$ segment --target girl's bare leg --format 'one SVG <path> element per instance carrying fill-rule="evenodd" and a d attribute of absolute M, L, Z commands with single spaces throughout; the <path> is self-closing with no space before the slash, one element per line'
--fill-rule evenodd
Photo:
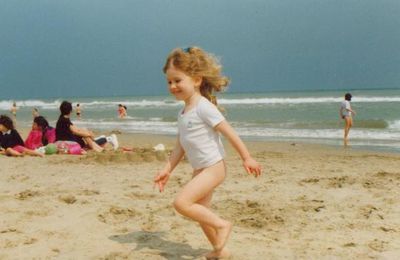
<path fill-rule="evenodd" d="M 215 230 L 215 242 L 213 245 L 216 250 L 222 250 L 231 231 L 232 225 L 229 221 L 224 220 L 211 211 L 212 210 L 197 202 L 199 201 L 211 193 L 216 187 L 222 183 L 225 177 L 225 165 L 223 161 L 221 161 L 216 164 L 207 168 L 203 169 L 201 173 L 197 174 L 183 189 L 178 195 L 174 202 L 174 207 L 179 213 L 196 221 L 203 225 L 209 226 Z M 210 231 L 208 234 L 212 234 Z"/>
<path fill-rule="evenodd" d="M 101 151 L 105 150 L 96 143 L 89 137 L 85 137 L 83 138 L 86 143 L 89 147 L 91 149 L 92 149 L 97 152 L 103 152 Z"/>
<path fill-rule="evenodd" d="M 17 151 L 11 148 L 7 148 L 5 152 L 6 155 L 14 156 L 18 157 L 22 157 L 23 155 L 24 154 L 20 153 Z"/>
<path fill-rule="evenodd" d="M 25 154 L 29 155 L 34 156 L 44 157 L 44 154 L 41 153 L 36 151 L 25 148 L 24 153 Z"/>
<path fill-rule="evenodd" d="M 201 228 L 212 245 L 215 245 L 217 242 L 217 237 L 216 230 L 212 227 L 205 224 L 200 223 Z M 214 250 L 210 252 L 205 255 L 206 259 L 210 259 L 218 257 L 228 257 L 232 254 L 228 251 L 225 246 L 223 249 L 219 250 Z M 208 208 L 212 207 L 211 206 L 212 194 L 212 192 L 205 197 L 199 201 L 196 203 L 198 203 Z"/>

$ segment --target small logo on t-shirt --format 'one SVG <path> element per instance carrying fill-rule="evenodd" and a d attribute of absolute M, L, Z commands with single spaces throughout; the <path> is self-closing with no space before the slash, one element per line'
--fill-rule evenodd
<path fill-rule="evenodd" d="M 192 122 L 190 120 L 187 125 L 187 128 L 192 128 L 193 126 Z"/>

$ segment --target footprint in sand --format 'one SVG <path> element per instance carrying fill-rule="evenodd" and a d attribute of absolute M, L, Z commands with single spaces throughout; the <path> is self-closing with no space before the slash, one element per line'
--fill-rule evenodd
<path fill-rule="evenodd" d="M 27 190 L 23 191 L 15 195 L 15 198 L 20 200 L 24 200 L 37 196 L 41 195 L 41 193 L 37 191 L 36 191 Z"/>
<path fill-rule="evenodd" d="M 98 259 L 105 260 L 115 260 L 126 259 L 130 259 L 130 258 L 129 254 L 118 252 L 114 252 L 110 253 L 103 257 L 101 257 Z"/>
<path fill-rule="evenodd" d="M 21 233 L 21 232 L 14 228 L 7 228 L 9 229 L 0 230 L 0 234 L 9 233 Z"/>
<path fill-rule="evenodd" d="M 315 184 L 320 183 L 328 188 L 341 188 L 348 185 L 352 185 L 356 183 L 356 179 L 348 176 L 335 176 L 337 177 L 325 178 L 316 178 L 318 177 L 302 179 L 299 183 L 302 187 L 303 185 L 304 184 Z"/>
<path fill-rule="evenodd" d="M 359 211 L 362 216 L 367 219 L 369 219 L 373 217 L 383 220 L 384 219 L 383 215 L 379 213 L 380 211 L 381 210 L 372 205 L 365 205 L 367 206 L 360 207 Z"/>
<path fill-rule="evenodd" d="M 304 179 L 300 181 L 300 185 L 302 185 L 304 183 L 309 184 L 307 183 L 315 184 L 313 183 L 317 183 L 321 180 L 318 178 L 307 178 L 305 179 Z"/>
<path fill-rule="evenodd" d="M 301 205 L 299 206 L 302 211 L 307 212 L 311 211 L 314 212 L 320 212 L 321 210 L 326 208 L 326 206 L 324 204 L 324 200 L 317 200 L 315 199 L 311 200 L 309 199 L 305 196 L 301 196 L 296 199 L 296 201 Z"/>
<path fill-rule="evenodd" d="M 343 247 L 356 247 L 356 244 L 354 242 L 351 242 L 344 244 Z"/>
<path fill-rule="evenodd" d="M 72 204 L 76 202 L 77 200 L 75 196 L 66 194 L 67 195 L 60 195 L 58 198 L 59 200 L 68 204 Z"/>
<path fill-rule="evenodd" d="M 379 240 L 377 239 L 375 239 L 369 243 L 368 244 L 369 247 L 375 251 L 381 252 L 385 251 L 386 248 L 388 244 L 388 242 Z"/>
<path fill-rule="evenodd" d="M 394 189 L 398 189 L 399 186 L 400 188 L 400 173 L 391 173 L 383 171 L 381 171 L 372 175 L 368 175 L 368 178 L 364 179 L 362 184 L 364 188 L 369 189 L 379 189 L 387 191 L 390 190 Z"/>
<path fill-rule="evenodd" d="M 216 208 L 219 211 L 223 212 L 223 215 L 228 219 L 234 219 L 238 220 L 237 223 L 238 226 L 250 228 L 262 228 L 274 226 L 278 225 L 279 226 L 284 224 L 284 218 L 281 214 L 281 212 L 274 213 L 276 210 L 267 205 L 265 205 L 257 201 L 245 200 L 247 201 L 240 201 L 229 199 L 225 200 L 217 203 Z"/>
<path fill-rule="evenodd" d="M 25 215 L 29 217 L 45 217 L 50 215 L 50 210 L 44 210 L 43 208 L 39 210 L 29 210 L 25 212 Z"/>
<path fill-rule="evenodd" d="M 127 221 L 136 217 L 140 217 L 141 213 L 133 209 L 129 208 L 124 208 L 115 206 L 111 206 L 106 212 L 100 214 L 99 213 L 97 217 L 99 221 L 104 223 L 111 224 L 119 224 Z"/>
<path fill-rule="evenodd" d="M 133 199 L 146 200 L 153 199 L 158 196 L 153 194 L 137 192 L 133 192 L 125 194 L 126 197 Z"/>
<path fill-rule="evenodd" d="M 340 177 L 336 177 L 328 178 L 328 182 L 327 186 L 330 188 L 341 188 L 346 185 L 352 185 L 356 182 L 354 178 L 350 178 L 349 176 L 338 176 Z"/>
<path fill-rule="evenodd" d="M 4 248 L 13 248 L 18 247 L 22 245 L 30 245 L 35 243 L 39 240 L 35 238 L 24 237 L 22 238 L 17 238 L 17 240 L 8 240 L 8 239 L 3 243 L 1 247 Z"/>
<path fill-rule="evenodd" d="M 99 195 L 100 193 L 100 191 L 96 190 L 88 190 L 86 189 L 84 190 L 80 192 L 79 191 L 79 195 L 87 195 L 85 196 Z"/>
<path fill-rule="evenodd" d="M 21 182 L 23 182 L 29 179 L 30 179 L 30 177 L 22 174 L 23 175 L 11 175 L 8 180 L 15 180 Z"/>

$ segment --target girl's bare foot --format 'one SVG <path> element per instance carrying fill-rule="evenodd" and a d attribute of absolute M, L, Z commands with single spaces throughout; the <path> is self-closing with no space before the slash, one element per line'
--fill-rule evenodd
<path fill-rule="evenodd" d="M 232 223 L 228 221 L 224 221 L 226 222 L 225 225 L 220 228 L 216 229 L 217 242 L 214 246 L 215 251 L 222 251 L 222 250 L 224 247 L 232 229 Z"/>
<path fill-rule="evenodd" d="M 228 259 L 229 259 L 231 255 L 229 251 L 225 248 L 223 248 L 223 249 L 219 251 L 215 251 L 215 250 L 210 252 L 205 255 L 205 258 L 208 260 Z"/>

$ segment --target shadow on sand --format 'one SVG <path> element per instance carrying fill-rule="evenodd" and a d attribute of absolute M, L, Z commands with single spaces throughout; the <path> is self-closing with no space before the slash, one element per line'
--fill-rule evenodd
<path fill-rule="evenodd" d="M 190 246 L 183 243 L 173 242 L 163 239 L 162 237 L 166 232 L 156 232 L 136 231 L 138 232 L 127 233 L 129 234 L 115 235 L 108 238 L 112 240 L 123 244 L 126 243 L 135 243 L 136 247 L 132 250 L 138 251 L 144 248 L 152 249 L 160 251 L 160 255 L 164 257 L 169 260 L 190 259 L 200 259 L 205 253 L 210 251 L 205 249 L 194 249 Z"/>

